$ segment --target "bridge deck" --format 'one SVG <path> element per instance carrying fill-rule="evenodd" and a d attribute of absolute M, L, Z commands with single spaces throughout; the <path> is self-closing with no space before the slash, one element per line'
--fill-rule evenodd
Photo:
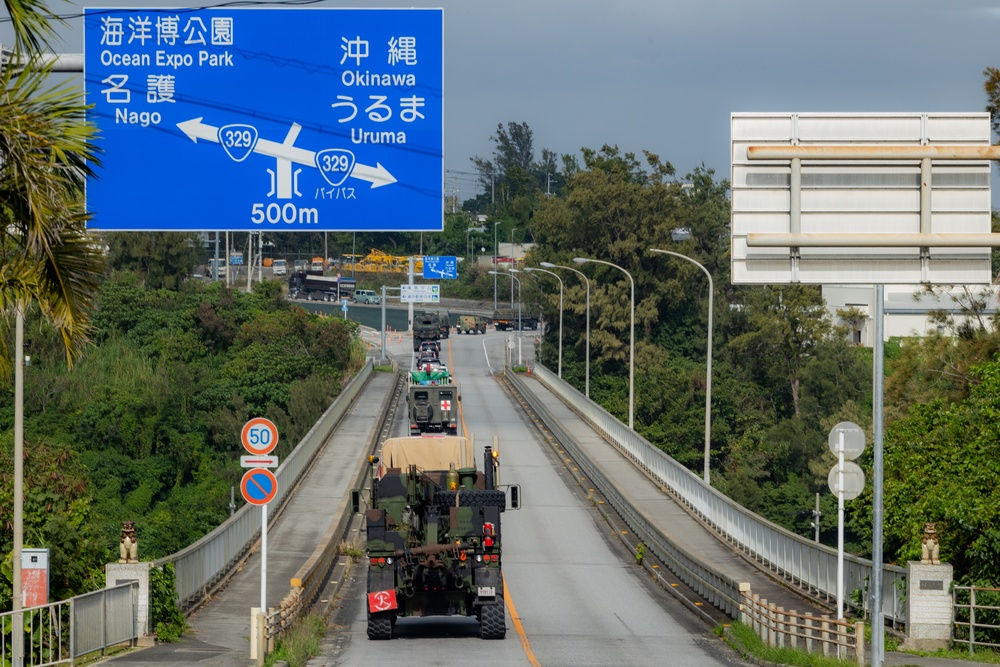
<path fill-rule="evenodd" d="M 830 613 L 771 578 L 743 558 L 732 548 L 706 529 L 680 505 L 669 496 L 660 491 L 657 485 L 597 433 L 578 415 L 569 408 L 540 382 L 531 377 L 526 386 L 572 436 L 591 459 L 600 465 L 606 475 L 633 505 L 643 508 L 653 524 L 675 544 L 691 554 L 700 556 L 702 561 L 737 581 L 750 583 L 752 592 L 788 610 L 819 615 Z"/>

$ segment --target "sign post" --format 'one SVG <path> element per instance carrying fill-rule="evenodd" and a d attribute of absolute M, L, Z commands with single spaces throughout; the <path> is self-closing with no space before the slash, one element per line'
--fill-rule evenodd
<path fill-rule="evenodd" d="M 266 616 L 267 611 L 266 602 L 267 540 L 268 517 L 267 504 L 276 496 L 278 489 L 277 478 L 266 468 L 252 468 L 245 473 L 241 481 L 241 490 L 244 498 L 247 502 L 261 507 L 261 581 L 260 604 L 261 614 Z M 241 440 L 244 447 L 253 457 L 265 457 L 273 451 L 279 441 L 277 427 L 268 419 L 259 417 L 250 419 L 243 427 L 241 433 Z M 276 456 L 273 461 L 276 465 Z"/>
<path fill-rule="evenodd" d="M 831 452 L 838 456 L 838 464 L 833 467 L 828 476 L 828 483 L 832 491 L 838 497 L 838 540 L 837 563 L 837 618 L 842 620 L 844 608 L 844 544 L 845 500 L 851 500 L 857 497 L 864 488 L 864 472 L 854 461 L 865 449 L 865 436 L 860 427 L 851 422 L 840 422 L 830 432 L 828 442 Z"/>

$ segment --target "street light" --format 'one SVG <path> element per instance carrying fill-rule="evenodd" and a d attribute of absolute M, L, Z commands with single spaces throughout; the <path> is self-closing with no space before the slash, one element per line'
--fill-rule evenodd
<path fill-rule="evenodd" d="M 627 275 L 630 281 L 631 287 L 631 306 L 630 329 L 630 359 L 629 382 L 629 428 L 633 430 L 634 420 L 634 327 L 635 303 L 635 287 L 634 280 L 631 274 L 621 266 L 607 261 L 589 258 L 578 257 L 573 260 L 577 264 L 596 263 L 607 265 L 618 269 Z"/>
<path fill-rule="evenodd" d="M 513 281 L 517 283 L 518 289 L 518 318 L 517 331 L 518 338 L 520 338 L 522 325 L 521 320 L 521 287 L 520 282 L 517 277 L 512 274 L 518 272 L 512 268 L 509 273 L 505 272 L 490 271 L 489 273 L 495 276 L 500 275 L 504 275 L 510 277 Z M 521 348 L 519 340 L 518 351 L 518 365 L 521 366 Z M 512 285 L 512 295 L 513 293 L 513 283 Z"/>
<path fill-rule="evenodd" d="M 518 337 L 523 337 L 522 310 L 521 284 L 518 278 L 511 275 L 512 279 L 517 283 L 518 289 L 518 322 L 517 333 Z M 508 270 L 510 274 L 520 273 L 520 271 L 510 267 Z M 511 293 L 512 299 L 512 308 L 513 306 L 513 285 L 512 287 Z M 520 362 L 520 355 L 519 360 Z"/>
<path fill-rule="evenodd" d="M 713 304 L 714 286 L 711 274 L 703 265 L 691 258 L 675 252 L 653 248 L 649 248 L 649 252 L 669 255 L 683 259 L 699 267 L 704 273 L 708 279 L 709 287 L 708 317 L 707 354 L 706 387 L 704 449 L 703 478 L 706 484 L 710 484 L 710 453 L 711 431 L 711 401 L 712 379 L 713 323 Z"/>
<path fill-rule="evenodd" d="M 569 270 L 578 275 L 582 278 L 586 286 L 586 329 L 585 362 L 585 395 L 589 400 L 589 386 L 590 375 L 589 371 L 590 351 L 590 295 L 589 280 L 586 275 L 580 271 L 570 267 L 558 265 L 548 262 L 540 262 L 540 266 L 548 268 L 559 268 Z"/>
<path fill-rule="evenodd" d="M 557 375 L 561 380 L 562 374 L 562 354 L 563 332 L 563 280 L 555 273 L 544 269 L 531 267 L 527 267 L 523 270 L 529 273 L 538 272 L 547 274 L 556 278 L 559 282 L 560 290 L 559 313 L 559 336 L 558 359 L 558 370 Z"/>
<path fill-rule="evenodd" d="M 497 280 L 496 276 L 498 247 L 497 244 L 497 226 L 500 221 L 494 221 L 494 242 L 493 269 L 490 273 L 494 273 L 494 311 L 497 311 Z"/>

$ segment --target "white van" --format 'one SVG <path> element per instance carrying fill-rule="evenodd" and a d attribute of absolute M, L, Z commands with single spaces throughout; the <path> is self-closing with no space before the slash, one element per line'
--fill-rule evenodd
<path fill-rule="evenodd" d="M 372 304 L 381 304 L 380 297 L 372 290 L 357 289 L 354 293 L 354 299 L 355 303 Z"/>
<path fill-rule="evenodd" d="M 272 266 L 273 276 L 283 276 L 287 274 L 287 260 L 283 259 L 274 259 Z"/>

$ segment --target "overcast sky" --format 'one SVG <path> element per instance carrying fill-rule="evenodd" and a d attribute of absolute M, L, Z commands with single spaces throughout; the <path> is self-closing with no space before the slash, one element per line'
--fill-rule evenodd
<path fill-rule="evenodd" d="M 988 66 L 1000 66 L 1000 3 L 977 0 L 880 0 L 821 2 L 806 0 L 573 0 L 508 0 L 360 1 L 320 2 L 309 6 L 348 7 L 443 7 L 444 27 L 444 150 L 447 194 L 458 188 L 463 199 L 474 194 L 474 178 L 456 172 L 471 172 L 470 156 L 492 154 L 490 138 L 498 123 L 526 122 L 534 132 L 536 158 L 544 147 L 561 154 L 614 143 L 623 151 L 652 151 L 673 164 L 681 176 L 703 163 L 724 178 L 729 176 L 729 115 L 733 112 L 981 112 L 985 105 L 982 71 Z M 82 18 L 69 18 L 63 52 L 82 52 Z M 92 7 L 179 6 L 135 1 L 88 3 Z M 58 13 L 71 15 L 85 5 L 81 2 L 50 3 Z M 9 44 L 9 23 L 0 24 L 0 39 Z"/>

